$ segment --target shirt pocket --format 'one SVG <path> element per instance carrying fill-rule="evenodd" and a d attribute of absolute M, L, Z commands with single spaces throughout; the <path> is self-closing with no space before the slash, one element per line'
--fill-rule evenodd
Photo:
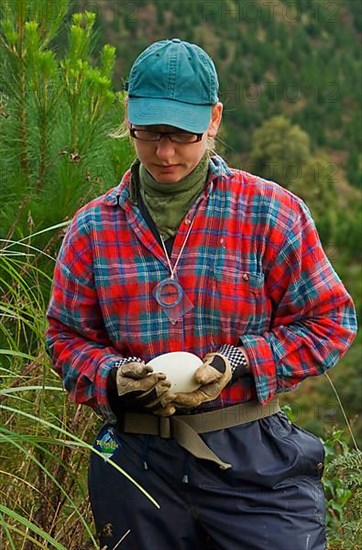
<path fill-rule="evenodd" d="M 264 286 L 265 279 L 263 273 L 246 269 L 241 263 L 233 258 L 226 258 L 221 266 L 218 262 L 214 267 L 211 284 L 212 288 L 212 304 L 213 314 L 222 332 L 224 340 L 236 343 L 243 334 L 250 333 L 261 333 L 267 328 L 268 309 Z"/>

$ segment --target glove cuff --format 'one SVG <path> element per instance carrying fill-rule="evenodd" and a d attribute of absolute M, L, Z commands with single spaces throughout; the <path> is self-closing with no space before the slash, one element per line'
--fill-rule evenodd
<path fill-rule="evenodd" d="M 121 401 L 119 398 L 117 388 L 117 369 L 125 364 L 133 362 L 137 362 L 144 363 L 144 361 L 137 357 L 127 357 L 125 358 L 121 358 L 114 362 L 109 372 L 107 380 L 107 396 L 110 407 L 117 418 L 120 418 L 123 412 L 123 408 L 121 405 Z"/>
<path fill-rule="evenodd" d="M 248 362 L 244 353 L 240 349 L 233 345 L 225 344 L 218 348 L 217 352 L 226 357 L 229 361 L 231 365 L 232 381 L 235 381 L 248 372 Z"/>
<path fill-rule="evenodd" d="M 118 368 L 126 364 L 133 362 L 144 364 L 144 361 L 138 357 L 132 356 L 133 357 L 128 357 L 120 359 L 117 360 L 112 366 L 113 368 L 116 367 Z"/>

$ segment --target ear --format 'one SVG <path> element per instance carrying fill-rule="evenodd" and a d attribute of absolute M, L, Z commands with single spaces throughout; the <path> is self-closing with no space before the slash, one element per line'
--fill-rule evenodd
<path fill-rule="evenodd" d="M 221 122 L 223 109 L 223 105 L 220 101 L 212 106 L 212 110 L 210 123 L 207 132 L 209 137 L 216 137 Z"/>

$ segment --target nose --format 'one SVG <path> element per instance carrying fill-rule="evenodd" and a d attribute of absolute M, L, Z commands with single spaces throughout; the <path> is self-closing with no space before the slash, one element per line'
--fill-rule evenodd
<path fill-rule="evenodd" d="M 162 136 L 160 140 L 157 142 L 156 153 L 157 157 L 164 160 L 171 158 L 174 155 L 175 149 L 174 143 L 166 136 Z"/>

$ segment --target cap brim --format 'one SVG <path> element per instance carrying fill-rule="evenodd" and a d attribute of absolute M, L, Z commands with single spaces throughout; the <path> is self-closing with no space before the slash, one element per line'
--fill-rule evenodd
<path fill-rule="evenodd" d="M 194 133 L 201 133 L 205 132 L 210 124 L 212 105 L 195 105 L 167 99 L 128 97 L 128 118 L 131 124 L 138 125 L 159 125 L 161 124 L 173 126 Z"/>

